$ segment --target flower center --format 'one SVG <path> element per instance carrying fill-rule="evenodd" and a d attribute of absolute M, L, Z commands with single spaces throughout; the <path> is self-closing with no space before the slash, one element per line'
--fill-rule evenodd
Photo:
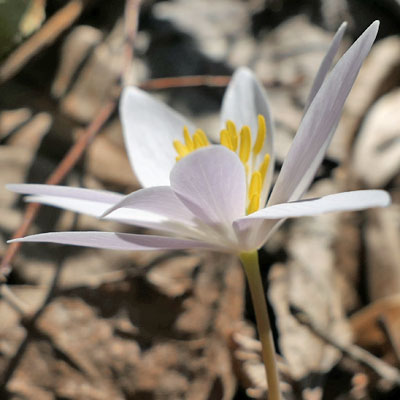
<path fill-rule="evenodd" d="M 260 208 L 260 200 L 262 196 L 270 159 L 270 155 L 266 153 L 263 157 L 261 153 L 264 146 L 266 135 L 266 125 L 264 117 L 258 114 L 258 125 L 257 136 L 252 146 L 252 134 L 249 126 L 243 126 L 239 132 L 234 122 L 227 120 L 225 128 L 220 131 L 220 144 L 237 154 L 245 169 L 246 174 L 247 192 L 247 214 L 251 214 Z M 190 134 L 186 125 L 183 129 L 184 141 L 174 140 L 173 145 L 178 155 L 175 160 L 178 161 L 192 152 L 200 148 L 209 146 L 210 144 L 205 133 L 201 129 L 197 129 L 193 135 Z"/>

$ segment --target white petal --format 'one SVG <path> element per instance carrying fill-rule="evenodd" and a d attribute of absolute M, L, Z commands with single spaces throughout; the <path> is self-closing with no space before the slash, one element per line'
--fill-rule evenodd
<path fill-rule="evenodd" d="M 168 186 L 159 186 L 139 190 L 126 196 L 120 201 L 105 211 L 102 217 L 113 218 L 117 217 L 119 219 L 125 217 L 125 223 L 129 221 L 142 211 L 148 219 L 151 215 L 161 218 L 158 222 L 159 226 L 153 225 L 145 225 L 148 227 L 169 232 L 179 236 L 188 237 L 198 239 L 205 238 L 195 220 L 195 217 L 185 206 L 179 199 L 173 190 Z M 143 227 L 143 221 L 139 221 L 138 225 Z"/>
<path fill-rule="evenodd" d="M 63 186 L 31 184 L 18 184 L 16 185 L 7 185 L 7 189 L 23 194 L 29 194 L 33 195 L 24 199 L 29 202 L 35 202 L 60 208 L 67 210 L 84 214 L 99 218 L 112 206 L 125 198 L 123 195 L 111 192 Z M 172 222 L 165 216 L 154 213 L 149 209 L 142 208 L 137 210 L 129 209 L 121 209 L 116 211 L 105 219 L 107 219 L 136 226 L 154 229 L 175 234 L 183 235 L 188 234 L 188 230 L 183 223 Z"/>
<path fill-rule="evenodd" d="M 209 244 L 194 240 L 173 238 L 169 237 L 147 235 L 107 232 L 52 232 L 28 236 L 20 239 L 11 240 L 7 243 L 18 242 L 43 242 L 63 244 L 106 249 L 119 250 L 174 250 L 196 248 L 201 248 L 214 250 L 218 248 Z"/>
<path fill-rule="evenodd" d="M 142 186 L 145 187 L 169 185 L 169 174 L 175 162 L 176 153 L 173 147 L 173 139 L 183 140 L 183 127 L 187 125 L 190 131 L 194 131 L 194 127 L 186 119 L 164 104 L 139 89 L 132 87 L 128 87 L 123 90 L 120 105 L 120 112 L 126 148 L 133 169 Z"/>
<path fill-rule="evenodd" d="M 114 192 L 99 190 L 94 190 L 90 189 L 56 185 L 34 184 L 9 184 L 5 187 L 11 191 L 22 194 L 31 195 L 44 195 L 67 198 L 72 198 L 92 201 L 102 203 L 113 204 L 119 201 L 123 198 L 123 195 Z"/>
<path fill-rule="evenodd" d="M 258 125 L 257 119 L 259 114 L 263 115 L 265 119 L 267 127 L 267 133 L 265 142 L 261 153 L 261 159 L 266 153 L 270 154 L 271 158 L 266 180 L 267 184 L 264 188 L 264 198 L 268 194 L 274 168 L 275 159 L 274 158 L 274 146 L 273 142 L 274 136 L 274 126 L 266 94 L 264 89 L 254 75 L 248 68 L 242 67 L 235 72 L 223 98 L 221 114 L 222 125 L 225 126 L 226 120 L 232 120 L 236 124 L 239 130 L 243 125 L 249 125 L 254 139 L 257 133 Z"/>
<path fill-rule="evenodd" d="M 112 192 L 71 187 L 66 186 L 34 184 L 10 184 L 5 187 L 14 192 L 22 194 L 33 195 L 24 199 L 30 202 L 36 202 L 57 207 L 76 212 L 82 213 L 96 217 L 100 217 L 104 211 L 114 204 L 123 199 L 123 195 Z"/>
<path fill-rule="evenodd" d="M 122 208 L 126 208 L 151 212 L 169 219 L 190 224 L 194 218 L 194 215 L 188 210 L 169 186 L 159 186 L 139 190 L 126 196 L 120 201 L 106 211 L 103 216 L 113 213 L 117 210 Z"/>
<path fill-rule="evenodd" d="M 171 173 L 171 187 L 187 208 L 201 220 L 211 225 L 218 225 L 222 224 L 230 227 L 233 220 L 244 215 L 246 199 L 246 185 L 244 168 L 237 155 L 223 146 L 210 146 L 196 151 L 178 161 Z"/>
<path fill-rule="evenodd" d="M 391 201 L 388 193 L 381 190 L 360 190 L 329 195 L 319 198 L 279 204 L 267 207 L 245 217 L 236 220 L 234 224 L 243 229 L 259 220 L 266 219 L 270 219 L 274 220 L 306 216 L 312 216 L 330 212 L 349 211 L 361 210 L 374 207 L 385 207 L 389 205 Z"/>
<path fill-rule="evenodd" d="M 305 110 L 306 111 L 314 98 L 316 94 L 319 90 L 326 76 L 330 69 L 333 62 L 335 56 L 339 48 L 342 39 L 347 27 L 347 23 L 343 22 L 337 31 L 324 58 L 322 62 L 315 78 L 306 103 Z"/>
<path fill-rule="evenodd" d="M 338 62 L 324 82 L 311 104 L 302 121 L 270 197 L 268 205 L 272 205 L 300 199 L 311 182 L 329 144 L 339 119 L 345 101 L 355 80 L 363 61 L 367 55 L 377 34 L 379 23 L 375 21 L 360 37 Z"/>
<path fill-rule="evenodd" d="M 378 190 L 367 190 L 363 191 L 348 192 L 331 195 L 320 198 L 288 203 L 279 204 L 265 208 L 245 217 L 236 220 L 233 224 L 236 233 L 240 244 L 244 249 L 248 251 L 260 248 L 276 230 L 286 218 L 316 215 L 329 212 L 360 210 L 372 207 L 384 207 L 390 204 L 390 197 L 386 192 Z"/>

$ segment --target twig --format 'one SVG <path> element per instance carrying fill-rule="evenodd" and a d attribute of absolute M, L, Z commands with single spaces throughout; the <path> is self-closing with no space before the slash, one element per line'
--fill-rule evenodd
<path fill-rule="evenodd" d="M 6 299 L 13 304 L 21 315 L 21 319 L 28 332 L 11 360 L 5 371 L 0 387 L 0 393 L 6 393 L 6 388 L 7 382 L 11 379 L 21 360 L 29 342 L 35 332 L 40 332 L 36 326 L 36 322 L 42 314 L 53 297 L 58 285 L 63 265 L 62 261 L 60 261 L 54 274 L 52 281 L 45 298 L 39 308 L 30 316 L 21 305 L 20 301 L 10 290 L 4 283 L 0 289 L 7 293 Z M 56 169 L 51 175 L 46 182 L 48 184 L 56 184 L 60 182 L 74 166 L 96 134 L 111 116 L 116 107 L 117 99 L 113 97 L 100 111 L 77 141 L 69 151 Z M 13 237 L 23 236 L 29 228 L 33 221 L 40 207 L 40 204 L 29 204 L 26 210 L 23 224 L 17 231 Z M 9 265 L 19 249 L 18 243 L 13 243 L 8 249 L 0 267 L 0 271 L 7 270 Z M 126 11 L 131 10 L 128 6 L 128 2 L 133 4 L 137 7 L 133 10 L 138 14 L 140 2 L 136 0 L 127 0 L 127 4 Z M 132 62 L 133 52 L 126 52 L 125 67 Z M 134 23 L 133 30 L 133 38 L 137 27 L 137 16 L 136 19 L 129 19 L 130 23 Z M 127 30 L 130 33 L 129 23 L 126 22 Z M 56 345 L 49 339 L 53 347 Z M 129 21 L 127 15 L 125 15 L 126 21 Z M 126 71 L 124 70 L 121 75 Z"/>
<path fill-rule="evenodd" d="M 293 315 L 300 323 L 306 326 L 317 336 L 340 351 L 345 355 L 368 367 L 381 377 L 400 386 L 400 372 L 395 368 L 375 356 L 361 347 L 354 344 L 346 345 L 341 344 L 338 340 L 328 333 L 313 324 L 306 313 L 294 306 L 291 309 Z"/>
<path fill-rule="evenodd" d="M 1 380 L 0 389 L 0 394 L 5 391 L 5 388 L 7 384 L 12 377 L 19 364 L 32 337 L 35 333 L 40 331 L 36 325 L 37 320 L 42 314 L 47 306 L 50 302 L 56 288 L 58 284 L 62 268 L 62 262 L 59 262 L 53 276 L 52 281 L 45 298 L 39 308 L 31 315 L 24 313 L 20 316 L 27 333 L 20 344 L 17 350 L 5 369 Z M 2 285 L 3 290 L 6 286 L 7 285 Z"/>
<path fill-rule="evenodd" d="M 152 79 L 145 82 L 140 85 L 141 88 L 145 90 L 154 90 L 174 88 L 185 87 L 207 86 L 216 87 L 223 87 L 227 86 L 231 78 L 231 76 L 194 75 L 195 76 L 190 76 L 172 77 Z"/>
<path fill-rule="evenodd" d="M 81 136 L 68 152 L 64 158 L 56 169 L 45 182 L 47 184 L 57 184 L 62 181 L 65 177 L 72 169 L 80 158 L 90 142 L 110 117 L 115 109 L 117 100 L 113 99 L 106 104 L 100 111 Z M 41 206 L 39 203 L 32 203 L 27 206 L 23 219 L 23 223 L 15 233 L 14 232 L 13 238 L 18 238 L 24 236 L 33 222 Z M 6 282 L 5 271 L 9 270 L 12 261 L 21 246 L 20 241 L 9 245 L 4 257 L 0 265 L 0 282 Z"/>
<path fill-rule="evenodd" d="M 23 43 L 8 57 L 0 68 L 0 84 L 3 83 L 11 78 L 20 71 L 27 62 L 44 47 L 50 44 L 78 18 L 83 9 L 83 0 L 71 0 L 68 4 L 55 13 L 42 27 L 42 28 Z"/>
<path fill-rule="evenodd" d="M 17 296 L 11 290 L 6 284 L 2 284 L 0 287 L 0 298 L 3 298 L 16 312 L 22 316 L 26 315 L 28 311 L 27 310 L 27 305 Z"/>
<path fill-rule="evenodd" d="M 141 0 L 127 0 L 125 5 L 124 16 L 124 22 L 125 40 L 124 49 L 125 53 L 124 58 L 124 63 L 122 75 L 122 86 L 132 85 L 132 62 L 134 51 L 134 43 L 138 26 L 139 7 L 140 7 Z"/>

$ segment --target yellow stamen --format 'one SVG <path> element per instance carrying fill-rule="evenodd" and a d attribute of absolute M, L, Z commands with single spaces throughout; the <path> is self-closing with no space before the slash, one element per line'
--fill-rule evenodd
<path fill-rule="evenodd" d="M 203 144 L 200 137 L 195 133 L 193 136 L 194 149 L 196 150 L 204 146 L 203 145 Z"/>
<path fill-rule="evenodd" d="M 258 115 L 258 131 L 256 140 L 253 149 L 254 156 L 255 155 L 259 154 L 264 144 L 265 139 L 266 135 L 266 123 L 264 118 L 262 115 Z"/>
<path fill-rule="evenodd" d="M 195 134 L 199 135 L 204 148 L 210 144 L 208 140 L 206 135 L 203 130 L 199 129 L 197 129 L 195 133 Z"/>
<path fill-rule="evenodd" d="M 188 154 L 189 154 L 189 150 L 187 148 L 183 143 L 178 140 L 174 140 L 173 143 L 173 145 L 178 154 L 181 158 Z"/>
<path fill-rule="evenodd" d="M 185 127 L 184 125 L 183 132 L 185 144 L 189 152 L 193 151 L 194 149 L 194 145 L 193 141 L 191 137 L 188 129 L 186 125 Z"/>
<path fill-rule="evenodd" d="M 260 197 L 260 195 L 258 194 L 254 194 L 251 198 L 247 210 L 247 214 L 251 214 L 259 209 Z"/>
<path fill-rule="evenodd" d="M 237 150 L 238 144 L 238 136 L 236 126 L 232 121 L 228 120 L 226 124 L 228 130 L 232 145 L 232 150 L 235 151 Z"/>
<path fill-rule="evenodd" d="M 228 131 L 229 130 L 223 129 L 220 133 L 220 144 L 224 146 L 231 150 L 233 150 L 233 147 L 230 135 Z"/>
<path fill-rule="evenodd" d="M 250 128 L 247 126 L 243 126 L 240 133 L 240 140 L 239 157 L 242 162 L 242 163 L 246 163 L 249 159 L 250 154 L 251 142 L 251 135 Z"/>
<path fill-rule="evenodd" d="M 250 176 L 249 175 L 250 168 L 248 164 L 249 163 L 245 163 L 243 164 L 245 168 L 246 177 Z M 246 180 L 247 182 L 247 179 Z"/>
<path fill-rule="evenodd" d="M 259 171 L 261 175 L 261 179 L 262 183 L 264 182 L 266 174 L 267 173 L 270 162 L 270 155 L 268 154 L 267 153 L 264 157 L 263 161 L 260 166 L 259 169 Z"/>
<path fill-rule="evenodd" d="M 261 174 L 259 171 L 254 171 L 251 177 L 248 194 L 250 200 L 256 194 L 260 197 L 262 187 L 262 183 Z"/>

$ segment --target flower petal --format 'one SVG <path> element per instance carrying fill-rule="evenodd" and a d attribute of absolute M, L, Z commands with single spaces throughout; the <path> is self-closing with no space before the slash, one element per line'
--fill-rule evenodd
<path fill-rule="evenodd" d="M 75 198 L 85 200 L 89 200 L 112 204 L 121 200 L 124 196 L 118 193 L 107 191 L 73 187 L 56 185 L 36 184 L 7 184 L 6 188 L 11 191 L 17 193 L 29 195 L 45 195 L 62 197 Z"/>
<path fill-rule="evenodd" d="M 176 153 L 173 147 L 173 140 L 183 138 L 183 128 L 186 124 L 190 131 L 194 131 L 194 127 L 189 122 L 176 112 L 164 104 L 139 89 L 132 87 L 128 87 L 123 90 L 120 105 L 120 112 L 126 148 L 133 170 L 143 187 L 169 185 L 169 174 L 175 162 Z"/>
<path fill-rule="evenodd" d="M 200 241 L 159 236 L 122 233 L 106 232 L 51 232 L 41 234 L 33 235 L 18 239 L 8 241 L 8 243 L 17 242 L 43 242 L 63 244 L 106 249 L 119 250 L 175 250 L 195 248 L 201 248 L 214 250 L 218 247 Z"/>
<path fill-rule="evenodd" d="M 265 195 L 261 197 L 266 197 L 272 180 L 272 176 L 274 169 L 274 126 L 266 93 L 262 86 L 251 71 L 247 68 L 241 67 L 233 74 L 232 79 L 225 93 L 222 104 L 221 116 L 222 124 L 225 125 L 226 121 L 231 120 L 236 124 L 239 129 L 244 125 L 248 125 L 253 135 L 257 135 L 258 123 L 257 118 L 259 114 L 263 115 L 265 119 L 267 127 L 267 133 L 265 142 L 261 153 L 261 159 L 266 153 L 270 153 L 271 158 L 266 180 L 267 184 L 264 189 Z"/>
<path fill-rule="evenodd" d="M 347 23 L 343 22 L 337 31 L 324 58 L 322 62 L 315 78 L 307 100 L 306 102 L 305 111 L 307 110 L 315 96 L 319 90 L 325 78 L 331 67 L 334 58 L 339 48 L 342 39 L 347 27 Z"/>
<path fill-rule="evenodd" d="M 146 188 L 134 192 L 124 197 L 105 212 L 102 217 L 109 215 L 118 209 L 127 208 L 151 212 L 175 221 L 181 221 L 190 224 L 194 216 L 184 205 L 179 199 L 170 186 L 159 186 L 157 187 Z"/>
<path fill-rule="evenodd" d="M 112 192 L 71 187 L 54 185 L 30 184 L 10 184 L 5 187 L 11 191 L 22 194 L 34 195 L 25 199 L 31 202 L 37 202 L 58 207 L 76 212 L 84 213 L 95 217 L 99 217 L 112 205 L 120 201 L 124 196 L 120 194 Z"/>
<path fill-rule="evenodd" d="M 112 218 L 116 216 L 119 218 L 125 217 L 127 221 L 141 211 L 146 214 L 151 213 L 158 217 L 164 219 L 158 222 L 158 226 L 154 225 L 148 225 L 145 227 L 151 227 L 155 229 L 166 231 L 182 237 L 188 237 L 196 239 L 204 239 L 206 238 L 199 228 L 195 220 L 195 217 L 179 199 L 173 190 L 168 186 L 159 186 L 139 190 L 126 196 L 119 202 L 107 209 L 101 217 L 105 217 Z"/>
<path fill-rule="evenodd" d="M 249 250 L 258 248 L 264 244 L 269 237 L 279 226 L 286 218 L 312 216 L 330 212 L 349 211 L 361 210 L 374 207 L 384 207 L 389 205 L 391 201 L 388 193 L 381 190 L 362 190 L 360 191 L 345 192 L 326 196 L 319 198 L 279 204 L 267 207 L 254 213 L 236 220 L 233 224 L 236 233 L 241 243 Z M 259 223 L 263 220 L 263 224 Z"/>
<path fill-rule="evenodd" d="M 272 205 L 299 199 L 305 192 L 312 180 L 330 142 L 339 119 L 345 101 L 355 80 L 363 61 L 367 55 L 377 34 L 379 24 L 376 20 L 360 37 L 342 57 L 325 80 L 306 113 L 298 130 L 270 197 L 268 205 Z"/>
<path fill-rule="evenodd" d="M 244 215 L 246 203 L 246 184 L 244 167 L 235 153 L 222 146 L 212 146 L 205 148 L 199 149 L 177 162 L 170 175 L 171 187 L 176 194 L 189 210 L 201 220 L 211 225 L 218 225 L 222 224 L 230 227 L 233 220 Z"/>
<path fill-rule="evenodd" d="M 247 220 L 270 219 L 281 219 L 306 216 L 312 216 L 330 212 L 349 211 L 361 210 L 374 207 L 387 207 L 390 203 L 390 197 L 388 193 L 382 190 L 362 190 L 339 193 L 325 196 L 320 198 L 308 199 L 292 202 L 279 204 L 267 207 L 254 213 L 234 221 L 240 225 Z"/>
<path fill-rule="evenodd" d="M 102 191 L 62 186 L 50 185 L 28 184 L 19 184 L 15 185 L 7 185 L 7 188 L 15 192 L 33 195 L 24 199 L 29 202 L 35 202 L 60 208 L 67 210 L 84 214 L 99 218 L 112 206 L 125 198 L 123 195 L 111 192 Z M 115 211 L 112 215 L 106 217 L 106 219 L 137 226 L 154 229 L 166 232 L 182 235 L 188 234 L 188 228 L 182 223 L 171 222 L 166 216 L 151 212 L 149 207 L 146 211 L 144 208 L 135 210 L 126 208 Z"/>

